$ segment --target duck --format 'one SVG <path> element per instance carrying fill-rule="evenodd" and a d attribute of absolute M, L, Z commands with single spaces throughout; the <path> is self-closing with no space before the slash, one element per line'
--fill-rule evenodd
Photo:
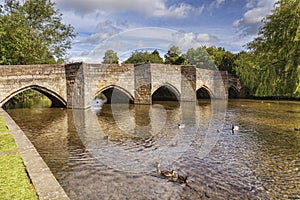
<path fill-rule="evenodd" d="M 158 174 L 167 178 L 173 178 L 175 177 L 177 173 L 173 170 L 169 171 L 167 170 L 161 171 L 160 167 L 160 163 L 157 162 L 156 164 L 157 174 Z"/>
<path fill-rule="evenodd" d="M 239 130 L 239 126 L 236 126 L 232 124 L 232 129 L 231 127 L 232 133 L 233 135 L 234 133 L 234 132 Z"/>
<path fill-rule="evenodd" d="M 103 140 L 109 140 L 109 136 L 105 135 L 104 137 L 103 135 Z"/>
<path fill-rule="evenodd" d="M 178 140 L 177 140 L 170 145 L 172 147 L 176 147 L 178 144 Z"/>
<path fill-rule="evenodd" d="M 177 180 L 176 181 L 181 184 L 188 184 L 189 180 L 188 181 L 188 176 L 185 176 L 177 175 Z"/>
<path fill-rule="evenodd" d="M 185 124 L 180 124 L 179 122 L 178 127 L 178 129 L 181 129 L 185 128 Z"/>
<path fill-rule="evenodd" d="M 189 181 L 188 176 L 185 176 L 179 175 L 176 171 L 172 177 L 172 181 L 177 182 L 181 184 L 188 184 Z"/>
<path fill-rule="evenodd" d="M 161 171 L 160 168 L 160 163 L 157 162 L 156 169 L 157 167 L 157 173 L 162 176 L 167 178 L 172 181 L 175 182 L 182 184 L 188 184 L 189 181 L 188 176 L 184 176 L 180 175 L 175 171 L 173 170 L 169 171 L 165 170 L 167 171 Z"/>
<path fill-rule="evenodd" d="M 176 174 L 177 173 L 173 170 L 169 171 L 165 170 L 167 171 L 161 171 L 161 173 L 160 174 L 165 177 L 169 178 L 173 178 Z"/>

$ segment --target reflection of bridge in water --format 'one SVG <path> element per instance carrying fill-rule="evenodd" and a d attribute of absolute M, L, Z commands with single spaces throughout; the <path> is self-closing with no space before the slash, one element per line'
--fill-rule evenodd
<path fill-rule="evenodd" d="M 151 104 L 152 101 L 161 100 L 195 101 L 196 99 L 205 98 L 217 99 L 231 97 L 240 97 L 242 94 L 242 87 L 238 79 L 223 71 L 215 71 L 196 68 L 193 66 L 186 66 L 155 64 L 148 63 L 137 65 L 113 65 L 75 63 L 66 65 L 52 65 L 0 66 L 0 105 L 1 107 L 15 95 L 29 89 L 33 89 L 38 91 L 47 96 L 52 102 L 52 107 L 86 108 L 90 106 L 92 99 L 100 93 L 104 94 L 108 98 L 108 102 L 130 102 L 136 104 Z"/>
<path fill-rule="evenodd" d="M 206 156 L 216 143 L 219 137 L 220 132 L 223 128 L 226 112 L 226 100 L 212 100 L 211 103 L 203 101 L 200 106 L 196 103 L 183 101 L 179 103 L 171 102 L 149 105 L 134 105 L 122 104 L 104 105 L 99 116 L 92 113 L 90 109 L 73 109 L 73 118 L 80 138 L 82 143 L 88 152 L 104 164 L 118 170 L 134 172 L 148 172 L 153 170 L 153 163 L 158 161 L 164 166 L 168 166 L 180 157 L 183 153 L 192 148 L 197 149 L 200 158 Z M 186 125 L 183 129 L 178 129 L 178 123 Z M 114 106 L 117 112 L 114 112 Z"/>

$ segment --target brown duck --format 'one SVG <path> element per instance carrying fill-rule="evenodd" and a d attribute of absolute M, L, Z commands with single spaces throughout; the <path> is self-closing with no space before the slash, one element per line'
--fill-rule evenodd
<path fill-rule="evenodd" d="M 181 184 L 187 184 L 189 181 L 187 176 L 183 176 L 179 175 L 176 171 L 173 170 L 169 171 L 165 170 L 167 171 L 161 171 L 160 167 L 160 163 L 156 163 L 157 174 L 158 174 L 171 180 L 175 182 L 177 182 Z"/>
<path fill-rule="evenodd" d="M 158 174 L 167 178 L 173 178 L 176 174 L 177 173 L 173 170 L 169 171 L 167 170 L 161 171 L 160 167 L 160 163 L 157 162 L 156 164 L 157 174 Z"/>

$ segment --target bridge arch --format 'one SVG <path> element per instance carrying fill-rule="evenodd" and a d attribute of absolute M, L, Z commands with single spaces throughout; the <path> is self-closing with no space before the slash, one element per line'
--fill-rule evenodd
<path fill-rule="evenodd" d="M 35 90 L 48 97 L 51 101 L 52 102 L 51 107 L 58 107 L 65 108 L 67 105 L 66 100 L 61 97 L 60 95 L 53 91 L 45 87 L 44 87 L 37 85 L 31 85 L 18 89 L 14 90 L 11 92 L 2 100 L 0 105 L 2 106 L 6 103 L 12 98 L 16 95 L 27 90 L 31 89 Z"/>
<path fill-rule="evenodd" d="M 151 95 L 152 99 L 152 101 L 180 101 L 180 99 L 181 95 L 179 91 L 176 87 L 171 84 L 167 83 L 164 83 L 160 85 L 153 89 L 153 91 Z"/>
<path fill-rule="evenodd" d="M 107 103 L 129 103 L 134 103 L 134 99 L 133 95 L 130 94 L 130 92 L 123 88 L 117 85 L 111 85 L 104 87 L 97 92 L 95 96 L 99 95 L 101 92 L 107 99 Z M 112 97 L 113 95 L 113 99 L 112 101 Z"/>
<path fill-rule="evenodd" d="M 196 95 L 197 99 L 212 99 L 214 96 L 212 91 L 205 85 L 204 85 L 200 87 L 196 90 Z"/>
<path fill-rule="evenodd" d="M 228 98 L 238 98 L 239 96 L 239 92 L 237 88 L 233 85 L 231 85 L 228 89 Z"/>

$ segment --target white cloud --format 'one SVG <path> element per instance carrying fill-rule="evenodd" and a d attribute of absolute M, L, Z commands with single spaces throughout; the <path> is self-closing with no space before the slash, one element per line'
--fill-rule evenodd
<path fill-rule="evenodd" d="M 204 8 L 204 6 L 202 6 L 198 8 L 192 6 L 188 4 L 182 3 L 178 6 L 174 6 L 176 5 L 171 6 L 168 8 L 164 7 L 166 8 L 159 10 L 155 10 L 157 11 L 152 14 L 157 17 L 169 17 L 180 18 L 184 18 L 188 16 L 192 13 L 196 13 L 194 14 L 199 15 L 203 12 Z"/>
<path fill-rule="evenodd" d="M 80 59 L 86 62 L 93 63 L 97 63 L 101 62 L 103 57 L 106 50 L 111 49 L 116 51 L 121 61 L 125 59 L 134 51 L 143 49 L 148 50 L 152 49 L 167 50 L 173 40 L 171 35 L 177 31 L 169 29 L 154 27 L 148 27 L 146 28 L 140 28 L 128 30 L 118 33 L 120 34 L 113 35 L 102 42 L 98 41 L 98 43 L 94 43 L 93 48 L 87 52 L 76 57 L 77 61 Z M 80 45 L 85 45 L 84 43 Z"/>
<path fill-rule="evenodd" d="M 254 7 L 256 2 L 256 0 L 248 0 L 246 6 L 246 8 L 250 8 L 249 9 Z"/>
<path fill-rule="evenodd" d="M 215 8 L 219 8 L 221 4 L 222 4 L 226 1 L 224 0 L 215 0 L 211 2 L 208 7 L 208 10 L 211 11 Z"/>
<path fill-rule="evenodd" d="M 203 10 L 204 6 L 198 7 L 194 7 L 190 4 L 182 3 L 178 5 L 172 5 L 168 7 L 166 5 L 166 0 L 155 0 L 151 1 L 147 0 L 134 0 L 130 1 L 110 0 L 84 0 L 86 1 L 78 0 L 67 1 L 65 0 L 56 0 L 58 7 L 64 10 L 71 10 L 78 14 L 82 15 L 82 16 L 96 12 L 107 13 L 112 13 L 116 12 L 120 13 L 125 12 L 133 12 L 141 14 L 147 17 L 165 17 L 180 18 L 184 18 L 192 14 L 201 14 Z"/>
<path fill-rule="evenodd" d="M 128 28 L 128 26 L 127 22 L 119 21 L 115 21 L 107 20 L 103 22 L 99 22 L 96 26 L 96 32 L 94 33 L 88 37 L 81 40 L 75 43 L 82 43 L 96 45 L 109 38 L 123 31 Z"/>
<path fill-rule="evenodd" d="M 243 34 L 248 35 L 253 35 L 257 34 L 260 25 L 263 18 L 270 14 L 273 8 L 273 6 L 276 1 L 277 0 L 257 0 L 256 4 L 254 7 L 254 2 L 253 0 L 249 0 L 247 4 L 246 5 L 247 8 L 251 8 L 245 13 L 241 19 L 236 20 L 233 24 L 233 26 L 240 28 Z"/>
<path fill-rule="evenodd" d="M 72 11 L 63 11 L 63 23 L 70 24 L 72 24 L 73 27 L 75 27 L 77 32 L 86 32 L 84 33 L 90 32 L 88 33 L 95 32 L 96 30 L 96 26 L 98 23 L 104 19 L 108 19 L 109 18 L 106 14 L 94 13 L 90 13 L 83 17 L 83 16 L 78 15 Z"/>
<path fill-rule="evenodd" d="M 215 45 L 219 41 L 217 37 L 206 33 L 180 32 L 170 29 L 161 28 L 155 27 L 149 27 L 145 28 L 141 28 L 128 30 L 120 33 L 108 38 L 107 40 L 96 43 L 99 45 L 93 45 L 94 47 L 88 51 L 84 51 L 82 54 L 73 55 L 73 59 L 80 59 L 86 62 L 101 62 L 105 52 L 108 49 L 112 49 L 116 51 L 121 61 L 127 58 L 130 54 L 132 52 L 136 50 L 142 50 L 142 49 L 151 51 L 157 49 L 161 52 L 166 52 L 172 45 L 176 45 L 184 52 L 191 48 L 196 48 L 204 45 L 208 46 Z M 81 43 L 82 49 L 86 49 L 86 43 Z M 89 37 L 96 40 L 97 36 Z"/>
<path fill-rule="evenodd" d="M 178 32 L 173 35 L 173 45 L 177 46 L 183 51 L 185 51 L 189 49 L 190 48 L 196 48 L 202 46 L 211 46 L 216 45 L 217 42 L 218 44 L 219 39 L 215 36 L 211 35 L 207 33 L 202 33 L 184 32 Z"/>

